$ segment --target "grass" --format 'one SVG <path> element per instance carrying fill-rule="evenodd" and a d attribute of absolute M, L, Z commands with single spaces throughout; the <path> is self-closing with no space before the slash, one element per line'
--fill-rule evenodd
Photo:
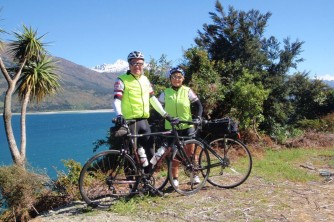
<path fill-rule="evenodd" d="M 311 170 L 306 171 L 301 165 L 306 166 L 317 168 L 317 166 L 322 166 L 327 165 L 330 167 L 334 167 L 334 149 L 309 149 L 297 148 L 295 149 L 283 149 L 278 151 L 270 149 L 266 151 L 264 156 L 259 159 L 255 159 L 253 162 L 253 169 L 252 174 L 261 176 L 266 179 L 270 181 L 281 181 L 288 180 L 294 182 L 304 182 L 318 180 L 320 175 Z"/>
<path fill-rule="evenodd" d="M 117 213 L 120 215 L 130 215 L 135 213 L 140 209 L 151 209 L 151 212 L 160 212 L 164 210 L 164 206 L 161 205 L 161 204 L 165 198 L 149 196 L 136 196 L 127 201 L 125 200 L 121 200 L 116 202 L 111 206 L 110 211 Z M 157 202 L 159 202 L 159 205 L 156 205 Z"/>
<path fill-rule="evenodd" d="M 322 179 L 318 171 L 306 169 L 300 165 L 311 166 L 319 170 L 319 166 L 327 166 L 330 168 L 334 168 L 334 147 L 331 149 L 302 149 L 304 148 L 274 150 L 269 149 L 265 151 L 264 155 L 260 157 L 253 157 L 253 167 L 251 176 L 259 176 L 264 178 L 265 180 L 274 182 L 285 181 L 299 182 L 318 181 Z M 150 209 L 150 212 L 159 214 L 164 213 L 169 213 L 165 210 L 169 208 L 169 204 L 174 201 L 173 198 L 165 197 L 166 198 L 147 196 L 139 196 L 133 198 L 128 201 L 117 201 L 110 209 L 111 211 L 119 214 L 120 215 L 137 215 L 139 210 L 146 209 Z M 178 203 L 178 208 L 184 209 L 183 213 L 185 213 L 192 209 L 193 203 L 183 200 Z M 246 196 L 252 193 L 244 193 L 244 198 L 250 198 Z M 209 201 L 206 206 L 208 207 L 210 203 Z M 266 201 L 265 199 L 261 201 Z"/>

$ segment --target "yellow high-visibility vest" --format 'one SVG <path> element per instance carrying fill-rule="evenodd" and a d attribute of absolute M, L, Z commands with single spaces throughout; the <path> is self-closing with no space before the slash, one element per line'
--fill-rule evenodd
<path fill-rule="evenodd" d="M 138 78 L 131 74 L 124 74 L 118 77 L 124 82 L 124 88 L 121 105 L 122 113 L 125 119 L 148 118 L 150 114 L 149 109 L 149 103 L 150 83 L 146 76 L 142 75 Z"/>

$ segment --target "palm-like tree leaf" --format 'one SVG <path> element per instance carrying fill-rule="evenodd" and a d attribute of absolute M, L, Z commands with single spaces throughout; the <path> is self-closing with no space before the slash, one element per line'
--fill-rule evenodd
<path fill-rule="evenodd" d="M 43 55 L 40 60 L 33 61 L 28 63 L 24 68 L 22 72 L 22 76 L 19 81 L 17 90 L 20 100 L 23 100 L 26 94 L 30 91 L 30 100 L 35 100 L 37 103 L 43 100 L 46 96 L 54 94 L 60 89 L 60 84 L 59 82 L 60 78 L 56 71 L 56 67 L 54 62 L 51 57 L 47 57 Z"/>
<path fill-rule="evenodd" d="M 47 45 L 40 40 L 45 36 L 43 35 L 37 38 L 37 31 L 34 31 L 31 27 L 29 28 L 23 25 L 23 33 L 15 32 L 14 33 L 16 40 L 11 42 L 9 45 L 10 49 L 10 52 L 13 54 L 14 58 L 20 62 L 24 61 L 25 59 L 28 60 L 36 58 L 39 58 L 41 55 L 46 53 L 45 48 L 43 48 Z"/>

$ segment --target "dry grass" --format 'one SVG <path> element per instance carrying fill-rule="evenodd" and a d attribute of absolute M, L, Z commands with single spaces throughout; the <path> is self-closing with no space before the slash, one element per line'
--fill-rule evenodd
<path fill-rule="evenodd" d="M 308 132 L 302 136 L 289 140 L 286 143 L 286 147 L 295 147 L 314 148 L 325 148 L 332 147 L 334 143 L 334 134 L 326 133 L 328 134 L 312 132 Z"/>

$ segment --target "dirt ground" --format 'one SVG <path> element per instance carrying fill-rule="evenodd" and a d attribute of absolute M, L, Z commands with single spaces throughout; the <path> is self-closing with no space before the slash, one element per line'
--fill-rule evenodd
<path fill-rule="evenodd" d="M 314 182 L 302 183 L 294 183 L 289 181 L 273 182 L 269 182 L 264 179 L 252 174 L 245 183 L 236 188 L 230 189 L 220 189 L 207 184 L 205 188 L 196 194 L 188 196 L 182 196 L 174 192 L 166 193 L 165 197 L 152 198 L 148 208 L 146 204 L 141 210 L 137 210 L 133 213 L 125 215 L 121 215 L 108 211 L 95 210 L 84 214 L 85 204 L 81 202 L 77 202 L 70 206 L 54 210 L 31 221 L 37 222 L 58 221 L 68 222 L 82 221 L 172 221 L 176 222 L 193 221 L 231 221 L 235 222 L 242 221 L 270 221 L 295 222 L 334 221 L 334 176 L 321 176 L 319 169 L 301 165 L 303 169 L 319 175 L 319 180 Z M 329 170 L 334 173 L 334 168 Z"/>
<path fill-rule="evenodd" d="M 131 215 L 120 215 L 106 211 L 93 210 L 93 212 L 87 213 L 82 212 L 85 207 L 83 203 L 77 203 L 67 208 L 59 209 L 34 219 L 33 222 L 60 221 L 150 221 L 235 221 L 280 221 L 284 222 L 291 221 L 297 222 L 334 221 L 334 185 L 333 178 L 326 178 L 322 183 L 317 182 L 304 184 L 297 184 L 286 181 L 278 184 L 264 182 L 263 179 L 252 176 L 242 185 L 237 188 L 226 190 L 208 186 L 200 192 L 194 195 L 188 196 L 181 196 L 175 192 L 168 194 L 165 198 L 152 200 L 151 206 Z"/>

